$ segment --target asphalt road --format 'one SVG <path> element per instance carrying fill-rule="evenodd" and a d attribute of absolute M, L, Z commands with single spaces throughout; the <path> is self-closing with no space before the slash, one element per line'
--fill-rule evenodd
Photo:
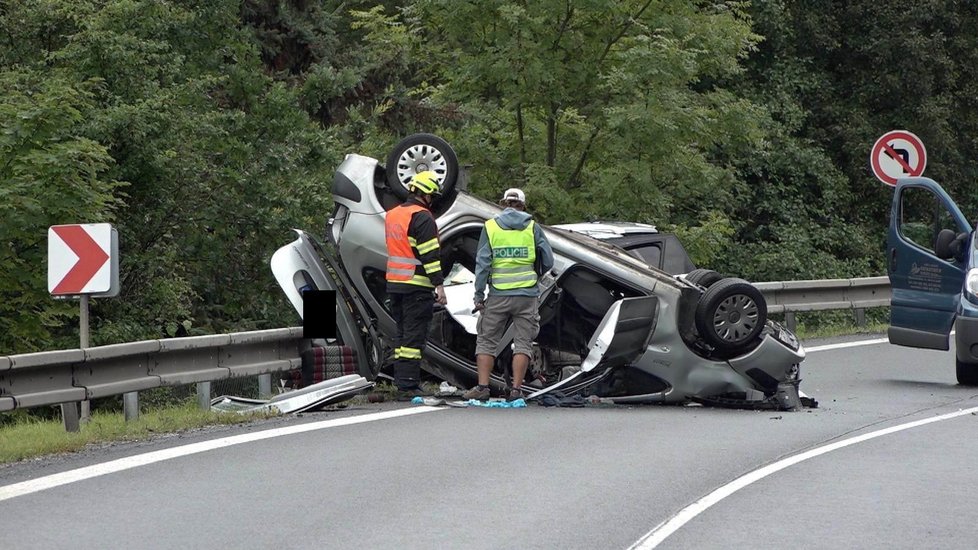
<path fill-rule="evenodd" d="M 199 452 L 0 500 L 0 548 L 551 548 L 627 548 L 631 546 L 669 548 L 974 548 L 978 530 L 970 515 L 976 508 L 978 437 L 978 416 L 966 414 L 882 435 L 826 452 L 829 444 L 978 406 L 978 389 L 956 386 L 952 354 L 911 350 L 883 344 L 819 351 L 827 342 L 807 342 L 811 351 L 803 366 L 803 391 L 819 400 L 819 408 L 793 413 L 754 412 L 691 407 L 617 407 L 574 409 L 448 409 L 344 426 L 328 427 Z M 0 493 L 14 484 L 109 461 L 262 430 L 321 426 L 315 423 L 416 406 L 383 404 L 287 419 L 244 428 L 227 428 L 135 445 L 116 445 L 71 456 L 23 463 L 0 469 Z M 694 504 L 737 479 L 804 453 L 822 453 L 754 480 L 707 507 Z M 679 514 L 685 521 L 659 540 L 646 538 L 651 530 Z"/>

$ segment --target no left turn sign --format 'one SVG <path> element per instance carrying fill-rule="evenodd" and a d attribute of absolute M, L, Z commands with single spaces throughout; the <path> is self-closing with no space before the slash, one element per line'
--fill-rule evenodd
<path fill-rule="evenodd" d="M 915 134 L 902 130 L 894 130 L 886 133 L 878 139 L 871 150 L 870 161 L 873 173 L 881 181 L 890 186 L 895 186 L 898 178 L 920 176 L 926 167 L 926 150 L 921 140 Z"/>

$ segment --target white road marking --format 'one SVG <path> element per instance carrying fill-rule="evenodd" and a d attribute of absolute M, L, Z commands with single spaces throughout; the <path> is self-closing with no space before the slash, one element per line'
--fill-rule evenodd
<path fill-rule="evenodd" d="M 746 474 L 719 488 L 683 509 L 674 516 L 661 524 L 648 533 L 631 546 L 628 550 L 643 550 L 655 548 L 669 536 L 692 519 L 724 498 L 757 481 L 793 465 L 829 452 L 886 435 L 936 422 L 978 413 L 978 406 L 955 412 L 899 425 L 857 436 L 810 450 L 806 452 L 787 458 Z"/>
<path fill-rule="evenodd" d="M 409 408 L 285 427 L 227 437 L 160 450 L 128 457 L 0 487 L 0 501 L 22 496 L 63 485 L 158 462 L 208 451 L 246 443 L 329 428 L 356 424 L 442 410 L 436 407 L 421 406 Z"/>
<path fill-rule="evenodd" d="M 655 548 L 671 535 L 691 520 L 723 499 L 757 481 L 791 466 L 823 454 L 882 436 L 936 422 L 978 413 L 978 406 L 951 413 L 895 426 L 828 444 L 784 459 L 748 473 L 717 489 L 681 510 L 672 517 L 657 526 L 633 544 L 628 550 L 650 550 Z M 807 352 L 825 351 L 885 343 L 889 343 L 887 338 L 874 339 L 805 348 Z"/>
<path fill-rule="evenodd" d="M 880 339 L 875 339 L 841 343 L 810 347 L 806 347 L 806 352 L 811 352 L 826 351 L 854 347 L 859 347 L 868 345 L 872 345 L 884 343 L 888 343 L 888 338 L 878 338 Z"/>

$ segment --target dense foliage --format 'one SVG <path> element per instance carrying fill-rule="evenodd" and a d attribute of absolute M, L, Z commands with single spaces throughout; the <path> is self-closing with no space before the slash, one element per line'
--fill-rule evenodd
<path fill-rule="evenodd" d="M 978 199 L 967 195 L 978 169 L 970 150 L 978 129 L 978 39 L 970 31 L 978 21 L 978 8 L 956 1 L 893 2 L 640 0 L 466 0 L 358 1 L 259 0 L 0 0 L 0 129 L 0 355 L 76 345 L 78 304 L 51 300 L 46 291 L 46 228 L 52 224 L 112 221 L 120 231 L 122 292 L 117 298 L 92 301 L 93 344 L 194 333 L 270 328 L 296 322 L 266 267 L 273 250 L 290 239 L 290 226 L 320 231 L 331 207 L 327 192 L 332 170 L 345 153 L 356 151 L 382 158 L 399 138 L 421 130 L 448 138 L 472 172 L 472 191 L 488 197 L 513 184 L 527 188 L 531 209 L 546 222 L 617 218 L 651 222 L 679 233 L 698 263 L 758 281 L 882 274 L 882 246 L 890 193 L 868 173 L 868 149 L 883 132 L 900 127 L 921 135 L 931 155 L 927 174 L 944 183 L 973 212 Z"/>

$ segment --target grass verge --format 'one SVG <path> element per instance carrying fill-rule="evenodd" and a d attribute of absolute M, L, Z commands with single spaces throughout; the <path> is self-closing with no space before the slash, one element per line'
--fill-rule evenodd
<path fill-rule="evenodd" d="M 873 323 L 868 323 L 864 326 L 858 327 L 836 326 L 827 326 L 807 327 L 803 325 L 799 325 L 795 335 L 802 340 L 809 340 L 842 336 L 866 334 L 886 334 L 889 324 L 885 322 L 875 322 Z"/>
<path fill-rule="evenodd" d="M 123 413 L 101 412 L 93 413 L 89 422 L 82 424 L 80 431 L 76 433 L 66 432 L 60 420 L 42 420 L 26 415 L 0 429 L 0 464 L 51 454 L 77 451 L 90 444 L 121 441 L 135 441 L 148 439 L 158 434 L 178 432 L 206 426 L 239 424 L 266 417 L 268 415 L 248 415 L 216 413 L 200 409 L 195 402 L 142 412 L 138 420 L 126 423 Z"/>

